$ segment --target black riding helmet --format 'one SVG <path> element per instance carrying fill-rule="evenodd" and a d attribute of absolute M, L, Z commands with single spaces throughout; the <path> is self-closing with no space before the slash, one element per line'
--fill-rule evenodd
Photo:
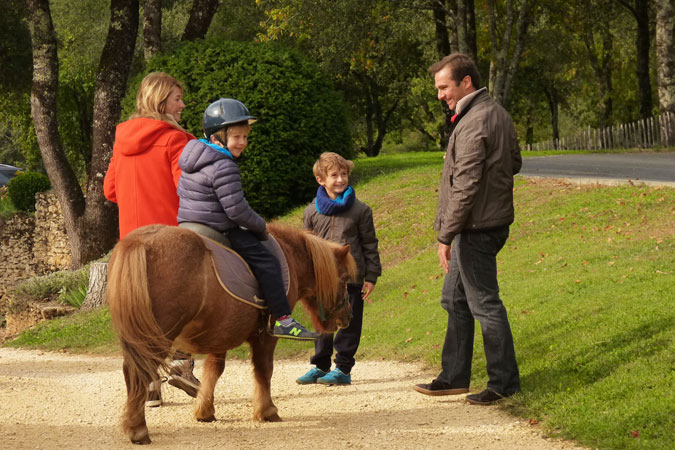
<path fill-rule="evenodd" d="M 208 140 L 212 134 L 224 127 L 245 122 L 251 124 L 258 119 L 250 115 L 249 111 L 243 103 L 235 99 L 227 98 L 221 98 L 208 106 L 204 112 L 202 124 L 205 137 Z"/>

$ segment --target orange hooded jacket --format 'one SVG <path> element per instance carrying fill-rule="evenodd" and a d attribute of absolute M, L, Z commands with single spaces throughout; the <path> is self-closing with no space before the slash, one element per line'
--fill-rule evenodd
<path fill-rule="evenodd" d="M 141 226 L 152 224 L 177 225 L 177 216 L 179 201 L 176 191 L 176 187 L 181 174 L 178 161 L 185 144 L 196 137 L 160 120 L 145 118 L 135 118 L 117 125 L 113 154 L 104 181 L 104 194 L 107 199 L 118 204 L 119 218 L 120 238 L 124 238 L 128 233 Z"/>

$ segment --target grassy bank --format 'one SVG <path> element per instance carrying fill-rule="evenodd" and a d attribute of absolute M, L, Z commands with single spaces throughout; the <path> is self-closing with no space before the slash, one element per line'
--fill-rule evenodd
<path fill-rule="evenodd" d="M 675 189 L 634 186 L 619 187 L 579 186 L 544 179 L 530 180 L 518 177 L 515 189 L 516 217 L 509 241 L 498 257 L 501 293 L 510 315 L 524 391 L 503 405 L 515 414 L 536 419 L 549 431 L 594 447 L 617 449 L 629 448 L 652 449 L 671 448 L 675 435 Z M 355 175 L 357 196 L 373 207 L 385 272 L 366 306 L 363 337 L 357 360 L 385 358 L 406 361 L 422 361 L 438 371 L 447 315 L 438 304 L 443 278 L 438 262 L 432 226 L 442 161 L 440 152 L 392 155 L 358 161 Z M 71 318 L 37 328 L 9 345 L 83 349 L 82 341 L 91 341 L 91 346 L 109 350 L 114 344 L 106 311 L 98 311 L 86 320 Z M 481 338 L 477 329 L 472 389 L 481 389 L 487 381 Z M 309 357 L 311 349 L 306 343 L 281 343 L 278 352 L 279 357 Z M 300 208 L 280 220 L 299 226 Z M 234 357 L 246 357 L 246 348 L 233 352 Z M 75 328 L 96 321 L 94 328 Z M 360 377 L 358 362 L 353 376 Z"/>

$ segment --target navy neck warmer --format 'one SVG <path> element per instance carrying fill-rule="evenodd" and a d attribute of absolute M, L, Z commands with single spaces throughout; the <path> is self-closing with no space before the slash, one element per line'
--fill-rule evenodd
<path fill-rule="evenodd" d="M 353 205 L 355 198 L 355 190 L 350 186 L 336 199 L 334 200 L 329 197 L 324 187 L 320 186 L 318 189 L 315 201 L 315 207 L 320 214 L 329 216 L 337 214 L 348 209 Z"/>

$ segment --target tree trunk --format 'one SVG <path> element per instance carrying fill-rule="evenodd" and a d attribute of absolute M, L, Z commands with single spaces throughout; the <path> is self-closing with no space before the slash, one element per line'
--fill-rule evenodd
<path fill-rule="evenodd" d="M 675 8 L 673 4 L 673 0 L 657 0 L 656 29 L 656 46 L 657 62 L 659 109 L 661 114 L 668 112 L 675 113 Z"/>
<path fill-rule="evenodd" d="M 439 60 L 451 53 L 449 33 L 448 32 L 446 9 L 442 3 L 438 0 L 431 0 L 431 6 L 433 15 L 435 30 L 435 35 L 436 47 Z"/>
<path fill-rule="evenodd" d="M 636 71 L 638 82 L 640 102 L 640 118 L 652 117 L 652 97 L 649 64 L 650 42 L 649 17 L 649 0 L 636 0 L 637 40 L 636 38 L 637 61 L 637 66 Z"/>
<path fill-rule="evenodd" d="M 81 309 L 91 309 L 105 305 L 106 301 L 107 273 L 108 264 L 104 262 L 93 262 L 90 266 L 88 291 L 81 307 Z"/>
<path fill-rule="evenodd" d="M 448 55 L 452 52 L 447 25 L 447 10 L 440 0 L 431 0 L 435 27 L 436 44 L 439 60 Z M 443 151 L 447 146 L 451 130 L 452 123 L 451 119 L 452 113 L 445 102 L 440 102 L 441 104 L 444 117 L 444 121 L 440 128 L 440 147 Z"/>
<path fill-rule="evenodd" d="M 559 130 L 559 96 L 555 88 L 551 87 L 550 89 L 544 89 L 544 93 L 547 99 L 547 101 L 551 115 L 552 135 L 553 142 L 554 144 L 554 148 L 558 149 L 558 140 L 560 139 Z"/>
<path fill-rule="evenodd" d="M 162 9 L 162 0 L 144 0 L 143 28 L 144 50 L 144 57 L 145 61 L 149 60 L 157 53 L 161 50 L 161 35 Z"/>
<path fill-rule="evenodd" d="M 513 0 L 506 0 L 506 14 L 504 20 L 504 31 L 501 37 L 497 37 L 497 14 L 495 0 L 487 0 L 489 18 L 488 25 L 491 44 L 491 57 L 489 79 L 489 86 L 490 92 L 494 99 L 502 105 L 507 105 L 509 100 L 511 87 L 518 68 L 524 47 L 524 43 L 531 18 L 530 12 L 531 0 L 522 0 L 516 24 L 515 43 L 513 33 L 515 17 L 513 5 Z"/>
<path fill-rule="evenodd" d="M 192 41 L 205 38 L 212 20 L 219 6 L 219 0 L 194 0 L 193 3 L 188 22 L 183 35 L 182 40 L 187 41 Z"/>
<path fill-rule="evenodd" d="M 102 51 L 95 88 L 93 115 L 94 119 L 92 161 L 87 187 L 86 209 L 78 227 L 80 238 L 78 245 L 73 245 L 73 256 L 77 267 L 101 256 L 113 246 L 117 239 L 116 208 L 105 199 L 103 192 L 103 181 L 112 153 L 115 128 L 120 119 L 121 111 L 121 100 L 125 94 L 128 77 L 135 46 L 139 23 L 139 0 L 111 0 L 111 18 L 106 43 Z"/>
<path fill-rule="evenodd" d="M 71 266 L 77 267 L 102 255 L 112 247 L 116 238 L 116 223 L 114 211 L 110 204 L 106 204 L 103 194 L 103 177 L 111 155 L 112 135 L 120 114 L 120 103 L 124 92 L 138 27 L 138 0 L 111 0 L 111 21 L 107 41 L 101 57 L 94 98 L 94 118 L 92 158 L 88 180 L 86 201 L 75 174 L 67 159 L 61 143 L 56 116 L 57 107 L 56 98 L 58 87 L 58 62 L 55 31 L 52 23 L 48 0 L 27 0 L 34 62 L 31 110 L 44 165 L 60 204 L 72 253 Z"/>
<path fill-rule="evenodd" d="M 457 10 L 456 17 L 459 51 L 468 55 L 475 61 L 477 61 L 476 32 L 475 27 L 475 13 L 474 0 L 457 0 Z"/>
<path fill-rule="evenodd" d="M 593 31 L 589 26 L 584 33 L 583 39 L 587 52 L 591 66 L 596 76 L 598 83 L 600 96 L 603 107 L 600 126 L 606 126 L 610 124 L 612 120 L 613 108 L 612 97 L 613 93 L 612 76 L 612 65 L 613 37 L 611 33 L 609 22 L 604 21 L 599 24 L 602 37 L 602 49 L 598 49 L 594 39 Z"/>
<path fill-rule="evenodd" d="M 72 244 L 80 239 L 77 232 L 77 221 L 84 211 L 85 207 L 84 197 L 75 174 L 64 152 L 58 129 L 57 116 L 57 98 L 59 69 L 56 36 L 52 21 L 48 0 L 27 0 L 26 5 L 29 12 L 28 21 L 33 52 L 33 79 L 31 93 L 31 112 L 43 163 L 62 208 L 67 235 Z"/>

